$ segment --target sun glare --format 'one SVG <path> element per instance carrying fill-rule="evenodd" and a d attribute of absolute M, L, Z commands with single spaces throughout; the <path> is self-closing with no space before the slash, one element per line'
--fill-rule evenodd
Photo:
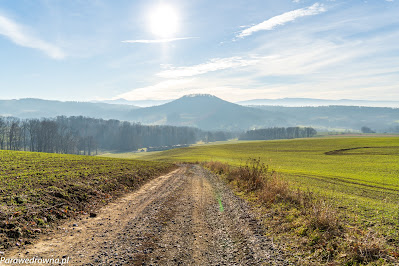
<path fill-rule="evenodd" d="M 177 32 L 178 28 L 178 17 L 175 9 L 169 6 L 165 5 L 160 5 L 151 10 L 150 17 L 150 28 L 153 34 L 157 35 L 158 37 L 165 38 L 173 36 Z"/>

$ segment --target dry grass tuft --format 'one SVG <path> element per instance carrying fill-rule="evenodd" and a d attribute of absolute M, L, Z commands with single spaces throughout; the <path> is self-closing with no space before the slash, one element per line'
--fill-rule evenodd
<path fill-rule="evenodd" d="M 229 182 L 236 181 L 239 187 L 247 192 L 256 192 L 259 198 L 264 204 L 269 205 L 281 202 L 286 202 L 298 206 L 301 210 L 302 214 L 309 217 L 309 225 L 314 229 L 318 229 L 322 231 L 331 230 L 338 230 L 339 226 L 339 220 L 337 217 L 337 212 L 333 210 L 332 206 L 322 199 L 318 199 L 310 192 L 304 192 L 299 189 L 295 190 L 290 187 L 290 184 L 258 159 L 248 159 L 245 165 L 234 168 L 225 163 L 211 161 L 203 164 L 206 167 L 215 173 L 220 175 L 224 175 Z"/>
<path fill-rule="evenodd" d="M 238 167 L 233 167 L 225 163 L 217 162 L 207 162 L 201 164 L 215 173 L 224 176 L 227 181 L 246 194 L 256 195 L 257 200 L 270 210 L 271 219 L 268 223 L 269 230 L 273 231 L 277 235 L 284 234 L 289 237 L 300 243 L 296 247 L 306 254 L 312 254 L 309 258 L 309 263 L 336 263 L 348 265 L 360 265 L 372 263 L 384 263 L 392 261 L 384 250 L 384 240 L 376 234 L 371 232 L 366 233 L 356 228 L 351 230 L 343 226 L 346 221 L 341 219 L 340 214 L 330 202 L 316 195 L 310 191 L 303 191 L 299 189 L 293 189 L 291 185 L 277 173 L 264 164 L 258 159 L 249 159 L 246 164 Z"/>
<path fill-rule="evenodd" d="M 379 238 L 372 230 L 356 232 L 352 234 L 348 235 L 349 240 L 349 244 L 350 250 L 348 256 L 350 258 L 354 261 L 361 263 L 369 263 L 379 259 L 379 258 L 386 257 L 386 253 L 383 248 L 384 244 L 381 238 Z"/>

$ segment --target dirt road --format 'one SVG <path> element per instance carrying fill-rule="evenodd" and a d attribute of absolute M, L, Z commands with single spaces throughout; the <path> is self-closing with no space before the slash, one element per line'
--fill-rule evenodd
<path fill-rule="evenodd" d="M 245 202 L 235 196 L 217 177 L 198 166 L 183 166 L 169 174 L 150 181 L 139 190 L 124 197 L 102 209 L 95 218 L 84 217 L 67 223 L 53 234 L 30 246 L 9 252 L 5 257 L 33 258 L 31 257 L 54 258 L 69 257 L 69 265 L 263 265 L 286 265 L 282 255 L 269 238 L 264 237 L 261 229 Z"/>

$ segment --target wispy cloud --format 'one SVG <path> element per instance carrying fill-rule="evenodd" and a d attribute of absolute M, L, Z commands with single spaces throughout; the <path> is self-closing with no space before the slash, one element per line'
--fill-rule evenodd
<path fill-rule="evenodd" d="M 129 100 L 144 100 L 151 99 L 155 100 L 162 99 L 169 99 L 170 96 L 175 97 L 176 90 L 180 90 L 182 92 L 186 93 L 185 89 L 187 85 L 193 81 L 190 79 L 173 79 L 171 80 L 166 80 L 149 86 L 138 88 L 122 94 L 120 94 L 112 99 L 119 99 L 121 98 Z M 173 91 L 173 93 L 170 92 Z"/>
<path fill-rule="evenodd" d="M 175 67 L 158 73 L 157 76 L 169 79 L 145 86 L 139 87 L 116 97 L 133 100 L 158 99 L 175 99 L 186 94 L 199 93 L 209 93 L 230 101 L 238 101 L 246 99 L 266 98 L 301 97 L 314 97 L 335 99 L 344 98 L 359 98 L 358 94 L 361 89 L 363 99 L 377 97 L 376 91 L 383 92 L 384 97 L 398 98 L 399 94 L 395 91 L 395 82 L 399 69 L 396 63 L 398 58 L 390 58 L 380 57 L 377 61 L 365 62 L 364 59 L 373 52 L 378 43 L 391 43 L 392 47 L 385 45 L 384 48 L 389 50 L 396 49 L 393 40 L 397 39 L 397 33 L 393 34 L 389 33 L 368 40 L 369 46 L 364 46 L 363 42 L 351 40 L 346 42 L 337 43 L 329 40 L 316 40 L 295 32 L 282 38 L 282 43 L 267 43 L 252 52 L 252 56 L 213 59 L 201 64 L 185 67 Z M 215 71 L 204 77 L 199 74 Z M 321 30 L 319 28 L 311 29 L 315 31 Z"/>
<path fill-rule="evenodd" d="M 200 78 L 190 78 L 188 79 L 175 79 L 162 81 L 153 85 L 137 88 L 125 93 L 116 96 L 112 99 L 119 99 L 121 98 L 129 100 L 156 100 L 175 99 L 188 94 L 194 94 L 203 93 L 212 94 L 227 100 L 236 101 L 243 99 L 249 99 L 256 98 L 257 95 L 269 92 L 277 92 L 278 89 L 270 88 L 244 89 L 240 88 L 241 84 L 239 80 L 232 78 L 232 84 L 227 84 L 217 79 L 212 78 L 209 80 L 204 80 Z"/>
<path fill-rule="evenodd" d="M 239 101 L 244 99 L 298 97 L 340 99 L 344 98 L 355 99 L 399 99 L 399 93 L 396 87 L 399 70 L 397 41 L 399 37 L 399 30 L 392 26 L 399 21 L 394 10 L 386 9 L 382 13 L 376 12 L 365 15 L 357 7 L 349 4 L 340 10 L 336 5 L 330 8 L 325 4 L 328 9 L 335 10 L 331 16 L 321 16 L 319 20 L 310 20 L 288 28 L 284 31 L 271 31 L 266 35 L 259 36 L 256 46 L 234 56 L 229 51 L 215 58 L 189 65 L 166 65 L 145 83 L 131 88 L 133 90 L 117 96 L 118 98 L 141 99 L 174 99 L 186 94 L 197 93 L 209 93 L 230 101 Z M 317 5 L 314 9 L 324 9 L 323 5 Z M 387 29 L 382 32 L 376 31 L 383 28 Z"/>
<path fill-rule="evenodd" d="M 126 43 L 143 43 L 147 44 L 160 43 L 165 43 L 177 41 L 182 40 L 194 39 L 198 39 L 200 37 L 183 37 L 179 38 L 172 38 L 162 39 L 144 40 L 126 40 L 121 42 Z"/>
<path fill-rule="evenodd" d="M 277 26 L 283 25 L 287 23 L 295 20 L 298 18 L 308 16 L 316 15 L 325 12 L 326 8 L 322 4 L 316 3 L 311 6 L 306 8 L 303 8 L 284 13 L 280 15 L 271 18 L 263 22 L 246 29 L 240 32 L 236 37 L 243 38 L 251 35 L 256 32 L 264 30 L 273 30 Z"/>
<path fill-rule="evenodd" d="M 66 57 L 65 53 L 58 47 L 39 38 L 35 36 L 28 30 L 23 26 L 0 14 L 0 35 L 4 36 L 16 44 L 21 46 L 26 47 L 32 48 L 40 50 L 45 53 L 49 56 L 55 59 L 62 59 Z"/>
<path fill-rule="evenodd" d="M 190 77 L 199 75 L 215 71 L 233 68 L 243 67 L 256 64 L 260 60 L 256 57 L 245 58 L 241 57 L 231 57 L 227 58 L 215 58 L 205 63 L 200 64 L 191 66 L 181 67 L 169 67 L 169 69 L 160 72 L 156 75 L 163 78 L 173 78 Z"/>

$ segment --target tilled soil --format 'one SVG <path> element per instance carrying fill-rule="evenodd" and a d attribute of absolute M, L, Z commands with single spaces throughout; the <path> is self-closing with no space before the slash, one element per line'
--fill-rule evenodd
<path fill-rule="evenodd" d="M 69 257 L 69 265 L 288 265 L 283 255 L 270 239 L 266 238 L 260 226 L 246 203 L 234 195 L 219 178 L 199 166 L 194 166 L 183 166 L 169 174 L 150 181 L 139 190 L 124 197 L 102 209 L 95 218 L 84 217 L 67 223 L 52 235 L 31 246 L 27 246 L 10 252 L 4 257 L 35 258 L 56 258 Z"/>

